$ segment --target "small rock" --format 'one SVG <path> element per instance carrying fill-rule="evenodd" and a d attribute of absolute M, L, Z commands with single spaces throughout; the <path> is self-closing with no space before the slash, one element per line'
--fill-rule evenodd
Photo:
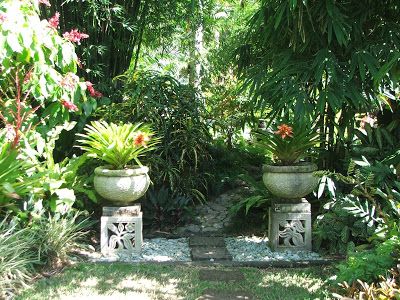
<path fill-rule="evenodd" d="M 216 229 L 212 227 L 205 227 L 205 229 L 204 227 L 202 231 L 205 232 L 212 232 L 216 231 Z"/>
<path fill-rule="evenodd" d="M 267 245 L 268 238 L 252 237 L 238 237 L 234 238 L 226 238 L 225 241 L 228 250 L 231 254 L 234 261 L 265 261 L 288 260 L 296 261 L 301 260 L 311 260 L 320 259 L 319 254 L 307 251 L 290 252 L 292 251 L 276 252 L 272 252 Z"/>
<path fill-rule="evenodd" d="M 201 227 L 200 226 L 195 224 L 191 224 L 191 225 L 186 226 L 186 231 L 190 231 L 196 233 L 200 232 L 201 231 Z"/>

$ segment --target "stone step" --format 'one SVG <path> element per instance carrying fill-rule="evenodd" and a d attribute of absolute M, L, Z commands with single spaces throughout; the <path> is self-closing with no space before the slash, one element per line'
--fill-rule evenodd
<path fill-rule="evenodd" d="M 223 237 L 219 237 L 201 236 L 194 236 L 189 238 L 189 246 L 192 247 L 199 247 L 199 246 L 203 247 L 207 246 L 212 247 L 225 247 L 225 242 Z"/>
<path fill-rule="evenodd" d="M 196 246 L 191 248 L 191 257 L 193 261 L 215 261 L 213 262 L 222 261 L 227 261 L 232 260 L 232 257 L 226 248 L 226 247 L 201 246 L 200 246 Z"/>
<path fill-rule="evenodd" d="M 222 300 L 228 300 L 239 299 L 248 300 L 255 299 L 252 295 L 247 292 L 241 291 L 234 291 L 230 292 L 222 291 L 214 289 L 206 289 L 203 293 L 203 295 L 196 299 L 199 300 L 217 300 L 215 299 Z"/>
<path fill-rule="evenodd" d="M 245 278 L 242 272 L 234 270 L 223 270 L 207 269 L 203 269 L 199 271 L 199 279 L 203 281 L 217 281 L 228 282 L 233 281 L 237 282 L 241 282 L 246 279 Z"/>

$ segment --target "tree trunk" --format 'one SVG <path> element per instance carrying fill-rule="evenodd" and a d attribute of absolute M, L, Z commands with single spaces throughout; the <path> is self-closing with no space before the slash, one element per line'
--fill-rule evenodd
<path fill-rule="evenodd" d="M 191 43 L 189 57 L 189 83 L 201 96 L 202 64 L 202 56 L 204 53 L 204 45 L 203 38 L 204 34 L 203 19 L 203 11 L 204 5 L 203 0 L 192 0 L 192 7 L 191 34 Z"/>

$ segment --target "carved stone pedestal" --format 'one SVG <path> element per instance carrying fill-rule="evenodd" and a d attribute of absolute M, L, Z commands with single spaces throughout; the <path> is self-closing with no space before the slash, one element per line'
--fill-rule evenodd
<path fill-rule="evenodd" d="M 301 203 L 285 203 L 273 202 L 269 211 L 269 240 L 270 246 L 273 251 L 288 250 L 311 250 L 311 205 L 303 198 Z"/>
<path fill-rule="evenodd" d="M 132 253 L 137 253 L 141 251 L 142 241 L 143 241 L 142 232 L 142 218 L 141 205 L 137 205 L 124 207 L 103 207 L 103 215 L 101 218 L 101 252 L 105 255 L 115 255 L 119 254 L 128 255 Z"/>

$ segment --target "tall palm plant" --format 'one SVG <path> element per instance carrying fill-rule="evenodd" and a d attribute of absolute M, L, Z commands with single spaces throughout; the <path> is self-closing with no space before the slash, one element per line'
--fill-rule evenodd
<path fill-rule="evenodd" d="M 387 0 L 379 2 L 369 0 L 333 1 L 263 0 L 259 9 L 253 16 L 248 26 L 248 34 L 242 41 L 242 46 L 238 48 L 238 66 L 244 82 L 244 88 L 249 90 L 252 97 L 252 107 L 257 111 L 268 111 L 271 118 L 290 113 L 311 120 L 321 116 L 319 123 L 323 146 L 330 153 L 340 153 L 340 145 L 350 144 L 353 138 L 354 116 L 356 112 L 365 112 L 380 107 L 379 95 L 384 91 L 386 99 L 396 100 L 396 88 L 399 77 L 398 70 L 400 55 L 398 51 L 391 51 L 400 47 L 400 22 L 398 18 L 398 0 Z M 331 164 L 337 161 L 337 157 L 331 157 Z"/>

